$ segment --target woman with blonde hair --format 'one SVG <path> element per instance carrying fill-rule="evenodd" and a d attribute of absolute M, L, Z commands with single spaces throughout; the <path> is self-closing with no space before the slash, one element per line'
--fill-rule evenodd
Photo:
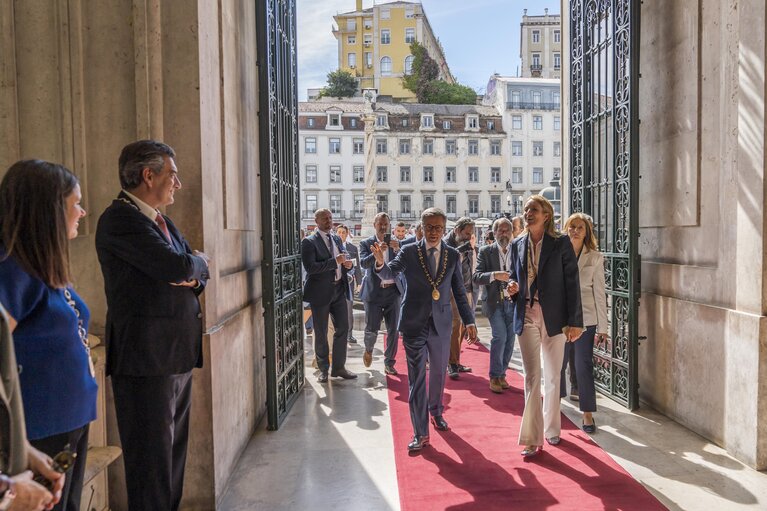
<path fill-rule="evenodd" d="M 575 341 L 566 343 L 564 361 L 568 359 L 570 352 L 574 351 L 577 386 L 579 390 L 579 407 L 583 414 L 582 429 L 589 434 L 596 432 L 596 426 L 592 414 L 596 409 L 596 400 L 593 370 L 593 352 L 595 335 L 602 340 L 606 337 L 608 324 L 605 286 L 604 257 L 598 249 L 591 218 L 583 213 L 574 213 L 567 219 L 564 228 L 569 237 L 578 261 L 580 291 L 585 329 L 582 335 Z M 566 363 L 563 363 L 561 374 L 561 384 L 560 397 L 566 397 L 566 381 L 564 375 Z"/>
<path fill-rule="evenodd" d="M 583 325 L 579 287 L 577 260 L 569 238 L 558 233 L 554 225 L 554 212 L 551 203 L 541 195 L 533 195 L 526 201 L 524 209 L 525 231 L 512 242 L 511 277 L 507 288 L 510 295 L 515 296 L 514 329 L 518 336 L 525 374 L 525 403 L 518 443 L 523 446 L 522 456 L 528 458 L 537 455 L 542 449 L 544 436 L 550 445 L 559 445 L 561 427 L 559 389 L 565 342 L 580 338 Z M 541 402 L 541 351 L 543 355 L 544 394 Z"/>

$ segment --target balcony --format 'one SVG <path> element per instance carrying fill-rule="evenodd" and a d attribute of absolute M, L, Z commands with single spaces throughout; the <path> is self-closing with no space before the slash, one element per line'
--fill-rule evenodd
<path fill-rule="evenodd" d="M 542 73 L 542 65 L 538 64 L 534 64 L 530 65 L 531 76 L 534 77 L 540 77 Z"/>
<path fill-rule="evenodd" d="M 536 110 L 557 111 L 561 110 L 561 103 L 553 103 L 531 102 L 525 102 L 511 101 L 506 103 L 507 110 Z"/>

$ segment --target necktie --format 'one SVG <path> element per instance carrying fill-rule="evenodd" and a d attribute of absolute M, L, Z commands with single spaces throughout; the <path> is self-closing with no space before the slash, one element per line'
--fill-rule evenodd
<path fill-rule="evenodd" d="M 435 246 L 429 249 L 429 267 L 432 277 L 435 278 L 437 277 L 437 259 L 436 254 L 437 250 Z"/>
<path fill-rule="evenodd" d="M 327 237 L 327 242 L 329 251 L 332 258 L 335 258 L 335 256 L 333 248 L 333 243 L 332 238 L 330 234 L 328 234 Z M 341 271 L 340 266 L 338 263 L 336 266 L 335 280 L 338 281 L 341 277 Z"/>
<path fill-rule="evenodd" d="M 164 219 L 160 213 L 158 213 L 155 219 L 156 222 L 165 236 L 168 242 L 171 243 L 171 237 L 166 223 Z"/>

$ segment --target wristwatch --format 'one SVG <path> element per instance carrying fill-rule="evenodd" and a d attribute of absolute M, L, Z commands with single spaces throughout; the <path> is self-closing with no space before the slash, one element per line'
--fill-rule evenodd
<path fill-rule="evenodd" d="M 0 511 L 5 511 L 9 509 L 16 496 L 15 489 L 15 482 L 11 478 L 4 474 L 0 474 L 0 494 L 3 498 L 0 498 Z"/>

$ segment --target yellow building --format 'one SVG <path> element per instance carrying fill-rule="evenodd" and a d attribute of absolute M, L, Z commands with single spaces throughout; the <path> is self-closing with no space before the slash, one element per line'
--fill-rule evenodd
<path fill-rule="evenodd" d="M 335 25 L 333 31 L 339 46 L 338 67 L 351 72 L 359 79 L 360 89 L 369 88 L 377 89 L 379 95 L 388 95 L 404 101 L 415 101 L 415 94 L 403 88 L 401 81 L 403 76 L 410 71 L 413 57 L 410 53 L 410 42 L 417 41 L 425 47 L 432 58 L 438 63 L 440 70 L 440 78 L 450 83 L 455 82 L 447 64 L 442 46 L 436 38 L 420 3 L 400 1 L 375 5 L 364 10 L 362 0 L 356 0 L 356 10 L 334 16 Z"/>

